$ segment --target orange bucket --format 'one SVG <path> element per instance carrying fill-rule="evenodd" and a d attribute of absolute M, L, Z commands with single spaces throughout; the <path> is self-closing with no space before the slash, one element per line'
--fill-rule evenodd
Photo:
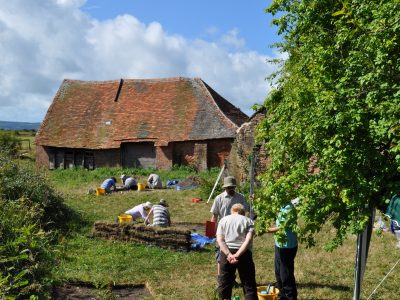
<path fill-rule="evenodd" d="M 272 286 L 261 286 L 257 287 L 257 290 L 258 300 L 276 300 L 278 299 L 279 289 L 271 285 Z"/>
<path fill-rule="evenodd" d="M 138 183 L 137 187 L 138 185 L 138 191 L 144 191 L 145 189 L 145 185 L 142 183 Z"/>
<path fill-rule="evenodd" d="M 132 216 L 130 215 L 120 215 L 122 216 L 118 216 L 119 221 L 120 223 L 131 222 L 132 220 Z"/>
<path fill-rule="evenodd" d="M 98 188 L 96 188 L 96 196 L 105 195 L 105 189 L 100 187 Z"/>

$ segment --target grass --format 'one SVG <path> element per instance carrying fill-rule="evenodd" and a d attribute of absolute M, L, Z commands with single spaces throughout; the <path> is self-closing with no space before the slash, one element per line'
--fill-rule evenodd
<path fill-rule="evenodd" d="M 202 251 L 178 252 L 128 243 L 108 241 L 91 238 L 90 233 L 94 222 L 98 220 L 114 221 L 119 214 L 139 203 L 147 201 L 157 202 L 161 197 L 168 201 L 173 222 L 204 222 L 210 218 L 211 202 L 192 203 L 190 199 L 201 196 L 201 189 L 178 191 L 171 189 L 147 192 L 130 191 L 99 197 L 86 194 L 87 188 L 98 186 L 105 177 L 121 174 L 122 170 L 115 169 L 88 171 L 78 169 L 74 170 L 58 170 L 47 173 L 55 188 L 63 193 L 67 204 L 80 214 L 84 222 L 77 224 L 74 231 L 59 244 L 58 267 L 54 269 L 54 279 L 59 282 L 69 282 L 78 281 L 91 282 L 99 286 L 112 282 L 123 284 L 145 284 L 156 299 L 213 299 L 213 293 L 216 283 L 216 267 L 214 257 L 214 246 L 210 246 Z M 299 299 L 353 299 L 354 267 L 356 245 L 356 236 L 350 236 L 342 246 L 332 253 L 325 252 L 322 248 L 324 242 L 335 234 L 328 225 L 319 233 L 317 246 L 309 250 L 300 245 L 296 261 L 296 277 L 298 285 Z M 400 257 L 400 250 L 395 248 L 395 237 L 387 232 L 380 236 L 373 234 L 361 295 L 365 300 Z M 258 284 L 262 285 L 274 282 L 274 247 L 272 235 L 267 234 L 254 238 L 254 258 L 256 266 L 256 277 Z M 399 264 L 371 299 L 399 299 L 397 278 L 400 271 Z M 180 179 L 193 174 L 188 170 L 177 170 L 181 173 L 162 173 L 162 179 Z M 144 180 L 149 170 L 123 170 L 127 174 L 144 172 L 137 177 Z M 215 181 L 218 172 L 203 175 Z M 242 296 L 241 290 L 234 290 Z"/>

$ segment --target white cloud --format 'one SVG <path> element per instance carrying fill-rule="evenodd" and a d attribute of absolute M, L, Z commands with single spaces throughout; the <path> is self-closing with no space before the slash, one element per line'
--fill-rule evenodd
<path fill-rule="evenodd" d="M 79 9 L 85 1 L 81 0 L 42 0 L 38 2 L 29 0 L 0 0 L 0 58 L 0 120 L 37 122 L 42 120 L 59 86 L 64 78 L 88 80 L 107 80 L 123 78 L 147 78 L 184 76 L 191 77 L 200 77 L 225 98 L 248 114 L 252 113 L 251 104 L 263 102 L 269 87 L 264 79 L 273 69 L 266 63 L 267 57 L 254 52 L 243 50 L 246 44 L 235 28 L 220 37 L 218 42 L 211 43 L 200 39 L 190 40 L 178 35 L 167 34 L 159 23 L 144 24 L 131 15 L 124 15 L 104 21 L 95 20 Z"/>
<path fill-rule="evenodd" d="M 244 39 L 239 37 L 239 32 L 237 29 L 233 29 L 228 32 L 228 33 L 223 35 L 220 40 L 222 44 L 235 47 L 236 49 L 240 49 L 244 47 L 245 45 L 245 41 Z"/>

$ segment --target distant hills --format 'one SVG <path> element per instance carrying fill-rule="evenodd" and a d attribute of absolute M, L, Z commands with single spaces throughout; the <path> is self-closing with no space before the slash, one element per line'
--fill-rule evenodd
<path fill-rule="evenodd" d="M 37 131 L 41 123 L 36 123 L 20 122 L 2 121 L 0 121 L 0 129 L 9 130 L 32 130 L 32 129 Z"/>

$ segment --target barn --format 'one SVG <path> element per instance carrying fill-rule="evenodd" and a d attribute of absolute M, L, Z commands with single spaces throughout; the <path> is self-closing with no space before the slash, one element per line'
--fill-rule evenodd
<path fill-rule="evenodd" d="M 105 81 L 96 81 L 64 80 L 55 96 L 39 129 L 35 139 L 36 149 L 36 162 L 38 166 L 44 166 L 50 169 L 80 167 L 91 169 L 98 167 L 126 167 L 168 169 L 175 165 L 190 165 L 202 170 L 212 167 L 221 166 L 229 154 L 238 129 L 249 117 L 225 99 L 199 78 L 174 77 L 158 79 L 125 79 Z"/>

